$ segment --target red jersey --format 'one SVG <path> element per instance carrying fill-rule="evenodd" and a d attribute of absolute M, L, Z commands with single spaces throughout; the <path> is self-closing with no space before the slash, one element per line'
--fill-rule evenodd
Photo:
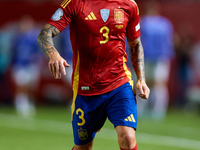
<path fill-rule="evenodd" d="M 72 76 L 73 90 L 76 90 L 78 94 L 88 96 L 102 94 L 110 91 L 118 87 L 127 82 L 132 82 L 132 75 L 126 64 L 127 60 L 127 55 L 125 51 L 126 47 L 125 40 L 125 36 L 130 39 L 136 39 L 140 37 L 139 16 L 139 11 L 134 0 L 64 0 L 59 8 L 48 22 L 50 24 L 62 31 L 69 23 L 70 27 L 70 36 L 73 52 L 73 74 Z"/>

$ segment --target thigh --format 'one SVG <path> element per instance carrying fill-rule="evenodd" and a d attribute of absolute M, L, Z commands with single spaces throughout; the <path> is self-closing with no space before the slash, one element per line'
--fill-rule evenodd
<path fill-rule="evenodd" d="M 123 126 L 117 126 L 116 129 L 116 131 L 118 135 L 118 137 L 125 135 L 128 135 L 129 134 L 135 137 L 135 129 L 131 127 Z"/>
<path fill-rule="evenodd" d="M 72 118 L 73 131 L 74 137 L 74 141 L 76 145 L 84 145 L 91 142 L 94 138 L 96 133 L 103 125 L 107 117 L 106 115 L 105 108 L 103 101 L 102 96 L 85 96 L 77 95 L 75 102 L 75 107 Z"/>
<path fill-rule="evenodd" d="M 135 129 L 137 128 L 137 105 L 135 97 L 135 95 L 133 92 L 132 86 L 128 83 L 127 83 L 111 98 L 107 107 L 107 111 L 108 119 L 113 123 L 115 127 L 118 126 L 126 126 L 131 127 Z"/>

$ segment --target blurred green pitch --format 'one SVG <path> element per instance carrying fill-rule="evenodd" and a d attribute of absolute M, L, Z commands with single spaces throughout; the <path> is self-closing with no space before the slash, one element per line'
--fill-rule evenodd
<path fill-rule="evenodd" d="M 13 108 L 4 107 L 0 107 L 0 150 L 70 150 L 73 146 L 73 138 L 71 125 L 70 120 L 70 112 L 69 108 L 57 106 L 53 107 L 38 107 L 36 116 L 33 118 L 22 118 L 16 114 Z M 139 150 L 200 150 L 200 115 L 196 112 L 188 112 L 181 110 L 170 110 L 167 115 L 166 120 L 158 122 L 159 121 L 153 121 L 150 119 L 138 119 L 138 129 L 136 133 Z M 108 121 L 107 121 L 102 129 L 96 136 L 93 150 L 119 150 L 117 142 L 117 136 L 114 129 L 112 124 Z"/>

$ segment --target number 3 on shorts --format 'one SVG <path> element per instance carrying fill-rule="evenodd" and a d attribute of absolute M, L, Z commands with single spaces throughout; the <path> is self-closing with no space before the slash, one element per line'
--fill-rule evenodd
<path fill-rule="evenodd" d="M 84 111 L 80 108 L 79 107 L 76 111 L 76 114 L 80 117 L 78 118 L 82 120 L 82 122 L 81 123 L 77 123 L 79 127 L 80 126 L 83 126 L 85 123 L 84 115 Z M 80 113 L 79 114 L 79 112 L 80 112 Z"/>

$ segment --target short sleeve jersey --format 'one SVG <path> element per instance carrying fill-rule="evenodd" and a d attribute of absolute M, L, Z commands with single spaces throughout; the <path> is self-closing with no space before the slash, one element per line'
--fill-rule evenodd
<path fill-rule="evenodd" d="M 70 30 L 70 36 L 73 52 L 73 73 L 72 78 L 73 88 L 78 94 L 87 96 L 103 94 L 116 88 L 127 82 L 132 83 L 132 75 L 126 64 L 127 60 L 127 55 L 125 51 L 126 47 L 125 40 L 125 36 L 132 40 L 140 37 L 139 12 L 137 5 L 134 0 L 64 0 L 60 6 L 48 22 L 49 23 L 61 31 L 69 24 Z"/>

